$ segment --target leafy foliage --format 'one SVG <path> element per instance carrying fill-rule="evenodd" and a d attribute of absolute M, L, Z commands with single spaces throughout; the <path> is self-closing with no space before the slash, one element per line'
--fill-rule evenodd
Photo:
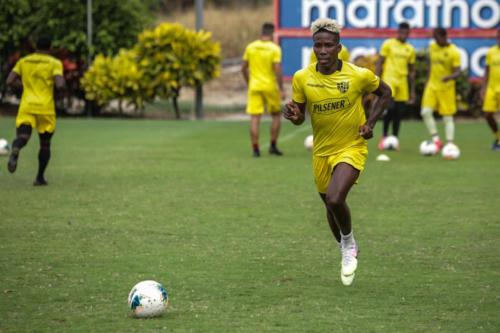
<path fill-rule="evenodd" d="M 146 30 L 139 35 L 137 44 L 129 51 L 122 50 L 116 57 L 112 58 L 101 55 L 97 56 L 93 64 L 82 80 L 83 85 L 88 99 L 97 101 L 101 105 L 108 104 L 112 99 L 128 100 L 137 108 L 142 109 L 144 101 L 151 101 L 157 97 L 168 99 L 173 98 L 175 102 L 182 87 L 193 87 L 216 77 L 220 74 L 220 45 L 211 40 L 211 34 L 203 31 L 197 32 L 185 28 L 178 24 L 164 23 L 153 29 Z"/>
<path fill-rule="evenodd" d="M 64 49 L 69 51 L 78 58 L 85 58 L 88 53 L 87 38 L 87 12 L 86 1 L 76 0 L 40 0 L 36 1 L 20 0 L 0 0 L 0 55 L 1 70 L 0 77 L 0 87 L 5 82 L 5 77 L 15 61 L 8 61 L 10 57 L 18 51 L 24 52 L 27 50 L 20 50 L 23 43 L 28 44 L 33 42 L 33 38 L 41 34 L 51 35 L 54 49 Z M 93 1 L 92 13 L 93 23 L 93 44 L 91 52 L 109 55 L 117 53 L 120 48 L 132 46 L 138 33 L 144 28 L 152 16 L 147 7 L 139 0 L 125 0 L 121 1 L 107 0 Z"/>

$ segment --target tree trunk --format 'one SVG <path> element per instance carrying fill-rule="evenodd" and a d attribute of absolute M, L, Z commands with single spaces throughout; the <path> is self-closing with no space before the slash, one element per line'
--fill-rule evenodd
<path fill-rule="evenodd" d="M 176 117 L 177 120 L 181 119 L 180 112 L 178 106 L 178 104 L 177 99 L 178 95 L 174 95 L 173 100 L 173 105 Z"/>

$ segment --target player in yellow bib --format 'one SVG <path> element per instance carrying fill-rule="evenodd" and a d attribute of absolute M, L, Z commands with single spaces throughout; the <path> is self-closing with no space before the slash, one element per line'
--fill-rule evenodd
<path fill-rule="evenodd" d="M 286 104 L 283 110 L 284 117 L 296 125 L 304 123 L 306 109 L 310 114 L 314 137 L 313 154 L 313 173 L 317 189 L 325 205 L 330 228 L 339 245 L 342 254 L 341 269 L 341 280 L 346 286 L 352 283 L 357 265 L 357 246 L 352 232 L 350 211 L 346 201 L 347 195 L 363 170 L 367 154 L 367 140 L 373 136 L 373 129 L 378 118 L 391 99 L 391 88 L 369 70 L 338 59 L 338 55 L 341 49 L 340 38 L 340 28 L 333 19 L 318 19 L 312 23 L 313 49 L 319 61 L 295 73 L 292 84 L 293 92 L 292 101 Z M 367 121 L 362 104 L 362 96 L 371 92 L 379 97 L 373 106 Z"/>
<path fill-rule="evenodd" d="M 435 122 L 433 115 L 433 111 L 438 111 L 443 118 L 445 126 L 445 134 L 447 142 L 453 142 L 455 129 L 454 125 L 453 116 L 456 112 L 455 81 L 460 74 L 460 54 L 458 48 L 447 40 L 447 31 L 443 28 L 436 28 L 433 32 L 434 43 L 431 43 L 429 50 L 430 66 L 430 74 L 425 87 L 422 99 L 421 111 L 421 115 L 426 126 L 434 142 L 440 151 L 443 144 L 439 137 Z"/>
<path fill-rule="evenodd" d="M 415 97 L 415 51 L 412 45 L 407 42 L 410 31 L 410 27 L 408 23 L 404 22 L 399 24 L 397 34 L 397 38 L 390 38 L 383 43 L 380 50 L 376 68 L 376 74 L 382 78 L 392 89 L 393 102 L 386 111 L 383 118 L 383 135 L 378 145 L 379 150 L 384 150 L 383 140 L 389 134 L 389 128 L 392 121 L 392 135 L 398 137 L 399 133 L 401 118 L 401 114 L 405 111 L 407 102 L 409 104 L 414 103 Z"/>
<path fill-rule="evenodd" d="M 488 124 L 495 136 L 495 140 L 492 145 L 492 150 L 500 151 L 500 132 L 494 116 L 495 113 L 500 110 L 500 28 L 497 31 L 497 45 L 492 46 L 487 52 L 486 57 L 486 63 L 485 76 L 481 92 L 481 96 L 483 100 L 483 111 Z"/>
<path fill-rule="evenodd" d="M 22 88 L 23 91 L 16 121 L 16 137 L 13 141 L 12 148 L 8 163 L 8 169 L 12 174 L 16 170 L 20 151 L 27 143 L 31 136 L 32 128 L 37 130 L 39 134 L 40 147 L 38 155 L 39 166 L 37 175 L 33 184 L 36 186 L 41 185 L 47 185 L 44 175 L 51 153 L 50 147 L 51 139 L 56 127 L 56 120 L 54 98 L 54 84 L 57 89 L 62 89 L 64 85 L 62 62 L 49 54 L 52 39 L 44 36 L 37 39 L 36 52 L 19 60 L 7 78 L 7 84 L 15 88 Z"/>
<path fill-rule="evenodd" d="M 273 42 L 274 26 L 272 23 L 265 23 L 262 27 L 262 33 L 260 39 L 249 44 L 246 48 L 243 56 L 242 73 L 248 85 L 248 99 L 246 112 L 250 115 L 251 119 L 250 134 L 254 157 L 260 157 L 259 140 L 259 129 L 261 116 L 265 109 L 272 116 L 271 130 L 271 139 L 269 153 L 280 157 L 282 153 L 277 147 L 277 141 L 279 134 L 281 123 L 281 101 L 285 95 L 283 85 L 281 62 L 282 56 L 280 47 Z"/>

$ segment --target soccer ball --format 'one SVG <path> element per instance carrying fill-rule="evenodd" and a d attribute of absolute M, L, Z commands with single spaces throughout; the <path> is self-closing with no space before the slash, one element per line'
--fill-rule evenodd
<path fill-rule="evenodd" d="M 313 135 L 310 135 L 306 137 L 304 141 L 304 145 L 307 150 L 311 151 L 313 148 Z"/>
<path fill-rule="evenodd" d="M 166 309 L 168 305 L 168 294 L 166 289 L 158 282 L 151 280 L 146 280 L 136 284 L 129 293 L 128 302 L 129 307 L 132 311 L 133 316 L 140 318 L 148 318 L 161 315 Z"/>
<path fill-rule="evenodd" d="M 9 153 L 10 148 L 7 140 L 3 139 L 0 139 L 0 155 L 8 155 Z"/>
<path fill-rule="evenodd" d="M 454 160 L 460 157 L 460 152 L 459 147 L 452 143 L 448 143 L 443 147 L 442 152 L 442 157 L 447 160 Z"/>
<path fill-rule="evenodd" d="M 438 148 L 435 143 L 431 140 L 426 140 L 421 143 L 419 149 L 421 154 L 425 156 L 430 156 L 434 155 L 438 152 Z"/>
<path fill-rule="evenodd" d="M 399 141 L 397 137 L 393 135 L 392 135 L 385 138 L 384 138 L 383 142 L 383 146 L 384 150 L 399 150 Z"/>

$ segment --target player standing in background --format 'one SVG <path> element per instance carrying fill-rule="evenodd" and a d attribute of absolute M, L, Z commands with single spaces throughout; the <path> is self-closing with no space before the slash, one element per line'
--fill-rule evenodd
<path fill-rule="evenodd" d="M 271 129 L 271 139 L 269 151 L 270 154 L 280 156 L 283 154 L 277 147 L 277 141 L 279 134 L 281 122 L 281 100 L 285 98 L 285 94 L 283 84 L 281 62 L 282 57 L 281 52 L 281 48 L 273 42 L 274 26 L 272 23 L 264 23 L 262 27 L 262 31 L 260 39 L 249 44 L 246 48 L 243 57 L 243 62 L 241 70 L 248 87 L 248 99 L 246 111 L 251 116 L 250 134 L 254 157 L 260 157 L 259 140 L 259 129 L 261 116 L 265 108 L 272 118 Z"/>
<path fill-rule="evenodd" d="M 460 74 L 460 54 L 458 48 L 453 44 L 448 41 L 446 29 L 442 28 L 436 28 L 433 32 L 433 37 L 436 42 L 431 43 L 429 50 L 430 68 L 422 100 L 421 115 L 426 126 L 431 136 L 439 151 L 443 145 L 438 134 L 435 121 L 432 113 L 437 110 L 442 117 L 445 125 L 445 132 L 446 140 L 451 143 L 453 142 L 455 129 L 453 116 L 456 112 L 455 81 Z"/>
<path fill-rule="evenodd" d="M 392 121 L 392 134 L 398 138 L 402 111 L 404 112 L 406 103 L 413 104 L 415 100 L 415 51 L 412 45 L 407 42 L 410 31 L 410 27 L 408 23 L 404 22 L 399 24 L 396 38 L 387 39 L 382 45 L 380 50 L 379 57 L 376 67 L 376 74 L 391 87 L 393 100 L 384 115 L 383 120 L 383 135 L 378 145 L 379 150 L 384 150 L 384 139 L 388 134 L 391 123 Z"/>
<path fill-rule="evenodd" d="M 50 145 L 52 136 L 56 127 L 56 119 L 54 97 L 54 86 L 60 90 L 64 88 L 63 67 L 61 61 L 50 55 L 51 39 L 42 35 L 37 41 L 35 53 L 22 58 L 17 62 L 7 79 L 7 84 L 14 88 L 23 90 L 20 104 L 16 121 L 16 135 L 8 162 L 8 169 L 12 174 L 16 170 L 20 151 L 28 142 L 32 132 L 32 128 L 36 128 L 39 134 L 40 147 L 38 155 L 39 166 L 37 175 L 33 184 L 36 186 L 47 185 L 44 174 L 51 155 Z"/>
<path fill-rule="evenodd" d="M 481 91 L 481 97 L 483 101 L 483 111 L 488 124 L 490 128 L 496 137 L 492 145 L 492 150 L 500 151 L 500 132 L 494 116 L 495 112 L 500 111 L 500 28 L 497 31 L 497 45 L 492 46 L 488 51 L 486 55 L 486 63 L 485 76 Z"/>
<path fill-rule="evenodd" d="M 341 279 L 344 285 L 351 285 L 358 263 L 357 258 L 358 248 L 352 231 L 350 210 L 346 202 L 347 195 L 363 170 L 367 155 L 367 140 L 373 136 L 373 129 L 378 118 L 391 99 L 391 88 L 369 70 L 338 59 L 338 55 L 341 49 L 339 25 L 332 19 L 318 19 L 311 24 L 315 53 L 319 61 L 294 73 L 292 85 L 293 91 L 292 101 L 286 104 L 283 110 L 284 117 L 296 125 L 304 123 L 306 108 L 310 114 L 314 137 L 313 160 L 313 173 L 317 189 L 326 207 L 327 219 L 331 230 L 339 245 L 342 257 L 341 266 Z M 362 104 L 362 96 L 371 92 L 379 97 L 373 106 L 367 121 Z"/>

